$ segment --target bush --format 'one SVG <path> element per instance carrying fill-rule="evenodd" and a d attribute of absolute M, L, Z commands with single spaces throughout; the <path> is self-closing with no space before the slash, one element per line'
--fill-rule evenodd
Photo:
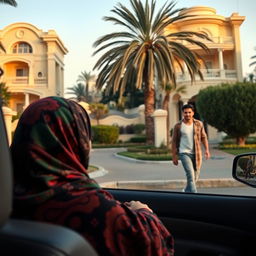
<path fill-rule="evenodd" d="M 133 128 L 134 129 L 134 133 L 137 134 L 142 134 L 142 133 L 145 129 L 145 124 L 135 124 Z"/>
<path fill-rule="evenodd" d="M 235 144 L 236 141 L 235 138 L 229 137 L 231 136 L 226 136 L 223 140 L 223 141 L 218 144 L 222 145 L 231 144 Z M 254 136 L 249 136 L 251 137 L 247 137 L 245 141 L 246 144 L 256 144 L 256 137 Z"/>
<path fill-rule="evenodd" d="M 171 151 L 166 148 L 155 148 L 153 149 L 149 149 L 145 152 L 148 154 L 166 154 L 171 153 L 169 152 Z"/>
<path fill-rule="evenodd" d="M 119 128 L 116 126 L 100 125 L 96 125 L 98 126 L 92 126 L 93 138 L 93 142 L 111 144 L 116 143 L 119 136 Z"/>
<path fill-rule="evenodd" d="M 145 143 L 146 141 L 146 137 L 144 136 L 138 136 L 130 138 L 130 142 L 137 143 Z"/>
<path fill-rule="evenodd" d="M 131 125 L 127 125 L 125 128 L 127 134 L 134 134 L 134 127 L 131 123 Z"/>
<path fill-rule="evenodd" d="M 252 133 L 256 132 L 256 107 L 255 103 L 256 93 L 256 84 L 252 83 L 242 83 L 238 82 L 232 85 L 228 84 L 224 84 L 219 86 L 211 86 L 201 90 L 197 96 L 196 106 L 201 117 L 203 119 L 210 125 L 214 127 L 219 131 L 223 131 L 232 137 L 236 138 L 237 144 L 243 145 L 247 136 Z"/>
<path fill-rule="evenodd" d="M 219 147 L 217 148 L 222 149 L 256 149 L 256 144 L 252 144 L 240 145 L 242 146 L 235 144 L 222 144 L 224 145 L 219 145 Z"/>

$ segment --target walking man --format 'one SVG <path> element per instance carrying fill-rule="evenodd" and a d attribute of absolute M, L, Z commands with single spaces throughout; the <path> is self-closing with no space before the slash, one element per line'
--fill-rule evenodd
<path fill-rule="evenodd" d="M 182 107 L 183 119 L 175 125 L 173 130 L 172 145 L 172 160 L 174 165 L 178 165 L 178 154 L 181 161 L 186 174 L 187 180 L 187 185 L 183 191 L 188 192 L 197 193 L 196 182 L 199 178 L 200 170 L 202 162 L 202 155 L 201 142 L 205 149 L 205 158 L 209 160 L 210 155 L 207 137 L 204 127 L 202 122 L 198 120 L 193 118 L 194 114 L 194 105 L 186 104 Z"/>

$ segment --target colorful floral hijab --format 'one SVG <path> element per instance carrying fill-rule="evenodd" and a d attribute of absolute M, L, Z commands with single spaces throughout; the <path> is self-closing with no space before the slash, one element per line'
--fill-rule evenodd
<path fill-rule="evenodd" d="M 40 221 L 65 226 L 78 232 L 87 239 L 100 255 L 109 256 L 129 256 L 133 255 L 154 256 L 173 256 L 173 237 L 155 214 L 144 208 L 133 210 L 125 204 L 114 199 L 112 195 L 105 190 L 100 188 L 98 184 L 88 176 L 87 171 L 89 157 L 91 133 L 89 117 L 83 108 L 75 102 L 57 97 L 49 97 L 37 101 L 29 106 L 22 115 L 16 129 L 11 147 L 14 169 L 14 200 L 12 217 L 14 218 Z"/>
<path fill-rule="evenodd" d="M 15 185 L 14 196 L 31 202 L 35 204 L 40 203 L 50 198 L 59 193 L 67 192 L 71 190 L 80 190 L 86 188 L 94 188 L 98 186 L 94 180 L 89 179 L 87 172 L 89 158 L 91 134 L 90 120 L 85 110 L 76 102 L 57 97 L 50 97 L 39 100 L 33 103 L 25 110 L 20 119 L 11 146 L 11 150 L 14 161 L 14 169 Z"/>

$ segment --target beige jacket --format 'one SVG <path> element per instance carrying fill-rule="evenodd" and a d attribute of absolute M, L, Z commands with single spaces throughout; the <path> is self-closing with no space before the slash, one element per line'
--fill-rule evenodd
<path fill-rule="evenodd" d="M 194 127 L 194 142 L 196 165 L 196 180 L 199 176 L 200 170 L 202 162 L 202 154 L 201 143 L 207 143 L 207 135 L 206 133 L 202 122 L 196 119 L 193 119 Z M 174 126 L 172 140 L 172 155 L 178 155 L 179 151 L 180 138 L 181 134 L 180 132 L 182 120 Z"/>

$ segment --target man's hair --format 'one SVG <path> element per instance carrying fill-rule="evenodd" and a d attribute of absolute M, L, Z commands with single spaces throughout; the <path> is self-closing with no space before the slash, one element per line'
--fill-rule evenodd
<path fill-rule="evenodd" d="M 188 108 L 192 109 L 193 113 L 194 111 L 194 106 L 191 104 L 186 104 L 182 106 L 182 111 L 184 111 L 184 109 L 188 109 Z"/>

